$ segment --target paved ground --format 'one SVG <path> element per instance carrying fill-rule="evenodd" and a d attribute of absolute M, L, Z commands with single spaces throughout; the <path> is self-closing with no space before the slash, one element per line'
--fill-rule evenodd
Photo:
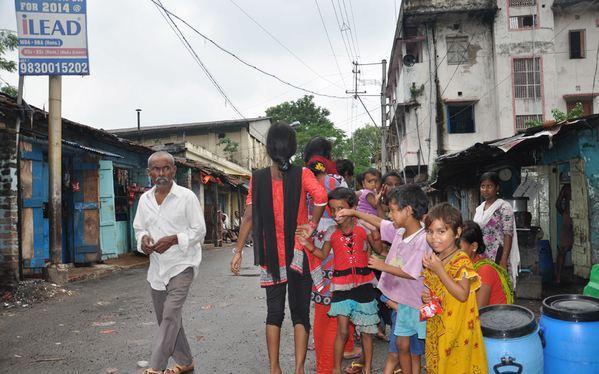
<path fill-rule="evenodd" d="M 151 340 L 156 324 L 151 305 L 145 267 L 115 272 L 102 279 L 94 279 L 69 285 L 72 295 L 61 293 L 61 297 L 27 308 L 15 308 L 0 310 L 0 372 L 23 373 L 141 373 L 136 365 L 139 360 L 149 360 Z M 198 367 L 195 373 L 267 373 L 267 355 L 264 339 L 265 300 L 263 290 L 258 287 L 258 270 L 251 265 L 252 255 L 246 256 L 242 276 L 234 278 L 229 272 L 230 248 L 205 250 L 200 275 L 195 281 L 184 310 L 184 324 Z M 293 368 L 292 329 L 287 320 L 283 330 L 281 357 L 284 373 L 291 373 Z M 380 372 L 387 346 L 377 339 L 375 349 L 375 372 Z M 518 301 L 538 313 L 540 301 L 523 301 Z M 307 366 L 308 372 L 314 372 L 314 353 L 309 351 Z M 567 292 L 580 292 L 581 285 L 575 282 Z M 548 289 L 552 293 L 564 293 L 564 289 Z"/>
<path fill-rule="evenodd" d="M 75 294 L 56 299 L 16 312 L 10 309 L 0 316 L 0 372 L 31 373 L 105 373 L 117 368 L 119 373 L 139 373 L 136 363 L 141 360 L 149 360 L 151 338 L 156 326 L 149 295 L 145 269 L 131 269 L 111 274 L 107 278 L 95 279 L 70 285 Z M 251 265 L 252 256 L 246 256 L 242 276 L 236 277 L 229 275 L 230 247 L 205 251 L 200 274 L 195 281 L 184 310 L 184 324 L 198 367 L 195 373 L 268 373 L 264 338 L 265 303 L 263 290 L 259 288 L 256 268 Z M 284 373 L 291 373 L 293 367 L 292 330 L 288 320 L 283 329 L 281 357 Z M 375 367 L 380 370 L 387 349 L 381 341 L 377 341 Z M 313 352 L 309 352 L 307 366 L 308 372 L 313 372 L 314 364 Z"/>

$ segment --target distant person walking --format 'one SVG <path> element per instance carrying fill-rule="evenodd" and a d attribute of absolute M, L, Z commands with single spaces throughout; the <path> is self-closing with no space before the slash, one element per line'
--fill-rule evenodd
<path fill-rule="evenodd" d="M 166 152 L 156 152 L 148 158 L 148 171 L 154 186 L 140 197 L 134 222 L 134 226 L 137 243 L 137 250 L 150 256 L 150 263 L 147 278 L 151 288 L 151 296 L 159 327 L 154 338 L 150 364 L 150 368 L 145 370 L 144 374 L 174 374 L 194 371 L 193 357 L 182 324 L 182 309 L 192 282 L 198 271 L 202 256 L 201 247 L 206 231 L 202 208 L 195 194 L 188 189 L 177 185 L 173 179 L 176 173 L 176 168 L 173 156 Z M 172 368 L 166 369 L 170 357 L 176 362 Z"/>

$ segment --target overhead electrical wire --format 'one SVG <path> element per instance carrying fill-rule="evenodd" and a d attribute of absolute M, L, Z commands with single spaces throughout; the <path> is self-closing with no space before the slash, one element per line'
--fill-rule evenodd
<path fill-rule="evenodd" d="M 232 52 L 226 49 L 194 27 L 188 22 L 171 11 L 165 8 L 162 4 L 157 2 L 157 0 L 149 0 L 164 11 L 167 14 L 173 17 L 181 22 L 193 31 L 222 51 L 226 53 L 240 62 L 245 65 L 263 74 L 275 79 L 281 83 L 302 91 L 318 96 L 339 99 L 345 99 L 346 96 L 331 95 L 318 92 L 308 89 L 299 86 L 284 80 L 275 75 L 264 70 L 246 61 Z M 336 85 L 336 83 L 326 79 L 325 80 L 330 83 Z"/>
<path fill-rule="evenodd" d="M 261 29 L 269 36 L 289 53 L 297 60 L 303 65 L 316 75 L 322 79 L 332 84 L 336 84 L 328 79 L 322 75 L 316 70 L 310 66 L 302 59 L 283 43 L 267 29 L 246 11 L 233 0 L 228 0 L 236 7 L 246 16 Z M 343 88 L 338 86 L 336 87 Z"/>
<path fill-rule="evenodd" d="M 357 28 L 353 11 L 351 4 L 351 0 L 348 0 L 350 5 L 350 10 L 351 12 L 349 13 L 348 13 L 346 5 L 346 0 L 341 0 L 345 11 L 346 17 L 349 27 L 350 36 L 351 36 L 355 44 L 354 47 L 357 53 L 357 57 L 360 58 L 361 54 L 358 42 L 357 33 Z M 350 14 L 351 13 L 351 24 L 350 23 Z"/>
<path fill-rule="evenodd" d="M 358 55 L 354 41 L 351 34 L 351 25 L 347 17 L 347 14 L 344 14 L 344 10 L 340 0 L 336 0 L 337 2 L 339 12 L 339 16 L 342 22 L 341 31 L 345 32 L 346 38 L 354 56 L 354 60 L 357 61 L 358 59 Z"/>
<path fill-rule="evenodd" d="M 344 35 L 343 28 L 338 16 L 336 8 L 334 2 L 334 0 L 330 0 L 332 5 L 335 16 L 336 21 L 339 28 L 340 33 L 350 64 L 354 64 L 352 62 L 357 60 L 355 56 L 351 53 L 351 48 L 346 41 L 346 36 Z"/>
<path fill-rule="evenodd" d="M 173 20 L 168 12 L 164 8 L 160 0 L 155 1 L 151 0 L 158 8 L 159 11 L 164 18 L 166 15 L 165 22 L 166 21 L 182 43 L 183 43 L 187 50 L 198 64 L 221 95 L 225 100 L 225 101 L 229 103 L 233 109 L 240 117 L 245 119 L 245 117 L 237 108 L 232 102 L 228 96 L 207 68 L 193 48 L 185 36 L 181 31 L 177 25 Z"/>
<path fill-rule="evenodd" d="M 332 53 L 334 58 L 335 63 L 340 76 L 341 76 L 342 82 L 345 89 L 347 89 L 347 87 L 344 79 L 343 78 L 343 74 L 341 71 L 336 54 L 333 47 L 323 16 L 320 7 L 318 3 L 318 0 L 314 0 L 321 22 L 323 26 L 326 37 Z"/>
<path fill-rule="evenodd" d="M 356 95 L 357 99 L 358 99 L 369 116 L 375 127 L 379 127 L 378 126 L 375 121 L 370 112 L 367 108 L 359 95 Z"/>

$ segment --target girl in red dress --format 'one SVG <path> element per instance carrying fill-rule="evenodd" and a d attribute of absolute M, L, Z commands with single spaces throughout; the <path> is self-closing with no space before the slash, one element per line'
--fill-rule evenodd
<path fill-rule="evenodd" d="M 350 217 L 337 217 L 337 212 L 342 209 L 353 208 L 356 204 L 356 198 L 355 193 L 347 188 L 338 187 L 329 194 L 329 208 L 337 223 L 327 231 L 322 249 L 316 248 L 307 237 L 306 233 L 302 230 L 298 230 L 298 237 L 302 245 L 310 252 L 320 259 L 326 259 L 332 249 L 334 253 L 333 262 L 333 276 L 330 287 L 333 292 L 330 309 L 328 313 L 329 317 L 337 317 L 338 327 L 334 345 L 334 374 L 340 374 L 343 355 L 344 346 L 348 338 L 349 325 L 350 321 L 354 324 L 357 331 L 361 333 L 365 362 L 363 372 L 367 374 L 371 374 L 371 369 L 373 350 L 372 335 L 377 333 L 379 320 L 375 289 L 376 279 L 373 272 L 368 266 L 368 245 L 374 246 L 375 242 L 368 230 L 357 224 L 356 220 Z"/>

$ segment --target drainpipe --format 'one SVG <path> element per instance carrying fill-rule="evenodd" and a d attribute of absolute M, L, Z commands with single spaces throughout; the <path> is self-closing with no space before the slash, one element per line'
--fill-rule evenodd
<path fill-rule="evenodd" d="M 437 66 L 438 66 L 437 58 L 436 37 L 436 24 L 433 24 L 432 30 L 433 48 L 433 55 L 435 59 L 435 64 L 434 79 L 436 91 L 436 116 L 435 120 L 436 124 L 437 146 L 437 157 L 445 154 L 443 138 L 444 130 L 444 112 L 443 103 L 441 95 L 440 85 Z"/>

